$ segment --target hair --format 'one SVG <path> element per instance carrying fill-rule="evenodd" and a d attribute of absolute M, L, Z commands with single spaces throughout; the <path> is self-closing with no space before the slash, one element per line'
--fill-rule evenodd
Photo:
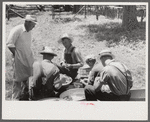
<path fill-rule="evenodd" d="M 88 63 L 90 60 L 90 62 L 94 62 L 95 64 L 96 60 L 97 59 L 88 58 L 90 59 L 88 59 L 84 62 Z"/>
<path fill-rule="evenodd" d="M 48 53 L 44 53 L 43 56 L 45 55 L 46 57 L 49 56 L 54 57 L 54 55 Z"/>
<path fill-rule="evenodd" d="M 71 43 L 71 39 L 66 37 L 64 37 L 63 39 L 62 37 L 62 42 L 65 38 L 66 39 L 70 40 Z"/>
<path fill-rule="evenodd" d="M 109 55 L 105 55 L 100 58 L 100 59 L 104 57 L 110 57 L 108 58 L 113 59 L 113 57 Z"/>
<path fill-rule="evenodd" d="M 28 23 L 32 21 L 26 20 L 25 19 L 25 23 Z"/>

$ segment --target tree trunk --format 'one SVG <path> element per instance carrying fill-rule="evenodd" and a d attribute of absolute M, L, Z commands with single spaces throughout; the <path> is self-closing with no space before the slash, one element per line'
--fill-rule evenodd
<path fill-rule="evenodd" d="M 96 11 L 95 9 L 96 16 L 96 20 L 98 20 L 98 15 L 99 9 L 98 11 L 98 6 L 95 6 Z"/>
<path fill-rule="evenodd" d="M 125 29 L 130 31 L 137 28 L 138 26 L 139 28 L 139 24 L 137 20 L 136 11 L 136 6 L 125 6 L 124 5 L 123 10 L 124 8 L 123 15 L 122 27 L 125 28 Z"/>
<path fill-rule="evenodd" d="M 85 7 L 85 19 L 86 17 L 86 13 L 87 15 L 86 10 L 86 4 Z"/>

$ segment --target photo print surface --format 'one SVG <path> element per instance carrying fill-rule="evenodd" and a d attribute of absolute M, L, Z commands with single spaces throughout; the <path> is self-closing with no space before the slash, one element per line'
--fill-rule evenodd
<path fill-rule="evenodd" d="M 92 3 L 86 2 L 3 2 L 2 33 L 3 51 L 2 64 L 3 75 L 2 82 L 2 119 L 31 119 L 44 120 L 42 119 L 55 120 L 64 120 L 62 119 L 74 120 L 148 120 L 147 105 L 148 99 L 148 80 L 147 76 L 148 70 L 148 2 L 112 2 L 108 4 L 107 2 L 96 2 Z M 101 113 L 100 117 L 97 113 Z M 112 115 L 108 117 L 108 113 Z"/>

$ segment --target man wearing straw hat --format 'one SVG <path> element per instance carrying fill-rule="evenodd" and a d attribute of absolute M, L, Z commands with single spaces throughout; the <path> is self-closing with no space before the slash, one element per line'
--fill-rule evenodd
<path fill-rule="evenodd" d="M 42 51 L 39 53 L 43 55 L 43 60 L 41 62 L 37 61 L 33 63 L 33 77 L 32 75 L 29 79 L 29 96 L 30 100 L 36 100 L 48 97 L 55 97 L 55 93 L 54 90 L 59 90 L 62 84 L 61 83 L 59 72 L 59 70 L 56 65 L 52 62 L 52 59 L 56 56 L 57 56 L 50 47 L 45 46 L 43 51 Z"/>
<path fill-rule="evenodd" d="M 86 100 L 90 101 L 94 101 L 98 100 L 103 101 L 127 101 L 129 100 L 131 95 L 130 90 L 133 84 L 132 77 L 130 72 L 127 67 L 123 64 L 119 62 L 115 61 L 114 56 L 111 52 L 110 50 L 103 50 L 99 53 L 100 59 L 104 67 L 102 72 L 100 73 L 100 77 L 96 80 L 94 81 L 94 85 L 92 86 L 90 85 L 85 87 L 85 94 Z"/>
<path fill-rule="evenodd" d="M 63 44 L 63 45 L 65 48 L 62 55 L 62 59 L 61 66 L 59 66 L 60 72 L 63 74 L 65 74 L 69 76 L 73 79 L 75 79 L 78 73 L 78 69 L 83 66 L 84 62 L 82 58 L 81 54 L 78 48 L 77 48 L 72 45 L 73 39 L 71 35 L 66 33 L 64 34 L 60 37 L 60 38 L 58 42 L 62 44 Z"/>
<path fill-rule="evenodd" d="M 12 100 L 16 100 L 27 99 L 25 98 L 24 97 L 25 92 L 24 90 L 26 87 L 26 82 L 29 76 L 31 76 L 32 68 L 31 68 L 34 61 L 33 55 L 30 46 L 31 48 L 31 31 L 35 26 L 37 24 L 37 20 L 36 16 L 32 15 L 26 15 L 24 24 L 19 25 L 13 28 L 10 33 L 8 37 L 7 43 L 7 47 L 8 47 L 12 54 L 12 58 L 14 59 L 13 65 L 14 73 L 13 85 L 12 92 Z M 22 94 L 21 92 L 22 90 Z"/>

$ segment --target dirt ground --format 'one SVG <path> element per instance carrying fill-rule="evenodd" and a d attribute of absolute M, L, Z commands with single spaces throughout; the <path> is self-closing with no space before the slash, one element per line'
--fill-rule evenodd
<path fill-rule="evenodd" d="M 35 59 L 40 60 L 42 59 L 42 56 L 37 52 L 42 50 L 43 46 L 49 46 L 53 48 L 54 50 L 58 55 L 53 61 L 59 63 L 60 61 L 63 48 L 63 46 L 57 42 L 60 36 L 64 33 L 69 33 L 73 35 L 74 39 L 73 45 L 74 45 L 79 48 L 83 56 L 84 57 L 89 54 L 93 54 L 98 55 L 99 52 L 103 49 L 109 48 L 113 52 L 116 57 L 116 60 L 118 60 L 127 65 L 131 71 L 133 78 L 134 84 L 133 88 L 145 88 L 146 84 L 146 40 L 141 38 L 138 42 L 134 43 L 128 43 L 127 45 L 123 44 L 114 44 L 113 46 L 107 47 L 107 40 L 99 41 L 95 37 L 95 33 L 90 33 L 89 29 L 89 25 L 102 25 L 106 23 L 121 23 L 121 19 L 110 19 L 106 18 L 103 16 L 99 16 L 99 20 L 97 21 L 95 16 L 93 15 L 88 16 L 84 19 L 84 15 L 77 15 L 76 18 L 72 19 L 73 15 L 64 13 L 64 14 L 59 16 L 59 15 L 55 16 L 55 20 L 52 19 L 52 17 L 49 12 L 40 12 L 38 13 L 37 14 L 38 20 L 38 24 L 32 31 L 32 47 Z M 12 66 L 10 53 L 6 47 L 5 55 L 6 53 L 6 76 L 5 80 L 6 84 L 5 89 L 6 87 L 6 99 L 9 99 L 11 95 L 12 77 Z M 11 29 L 15 26 L 24 22 L 20 17 L 15 17 L 17 18 L 12 18 L 8 21 L 7 19 L 6 21 L 6 40 Z M 144 33 L 137 32 L 143 35 L 145 37 Z M 123 38 L 120 42 L 124 43 Z M 142 31 L 144 30 L 140 30 L 138 31 Z"/>

